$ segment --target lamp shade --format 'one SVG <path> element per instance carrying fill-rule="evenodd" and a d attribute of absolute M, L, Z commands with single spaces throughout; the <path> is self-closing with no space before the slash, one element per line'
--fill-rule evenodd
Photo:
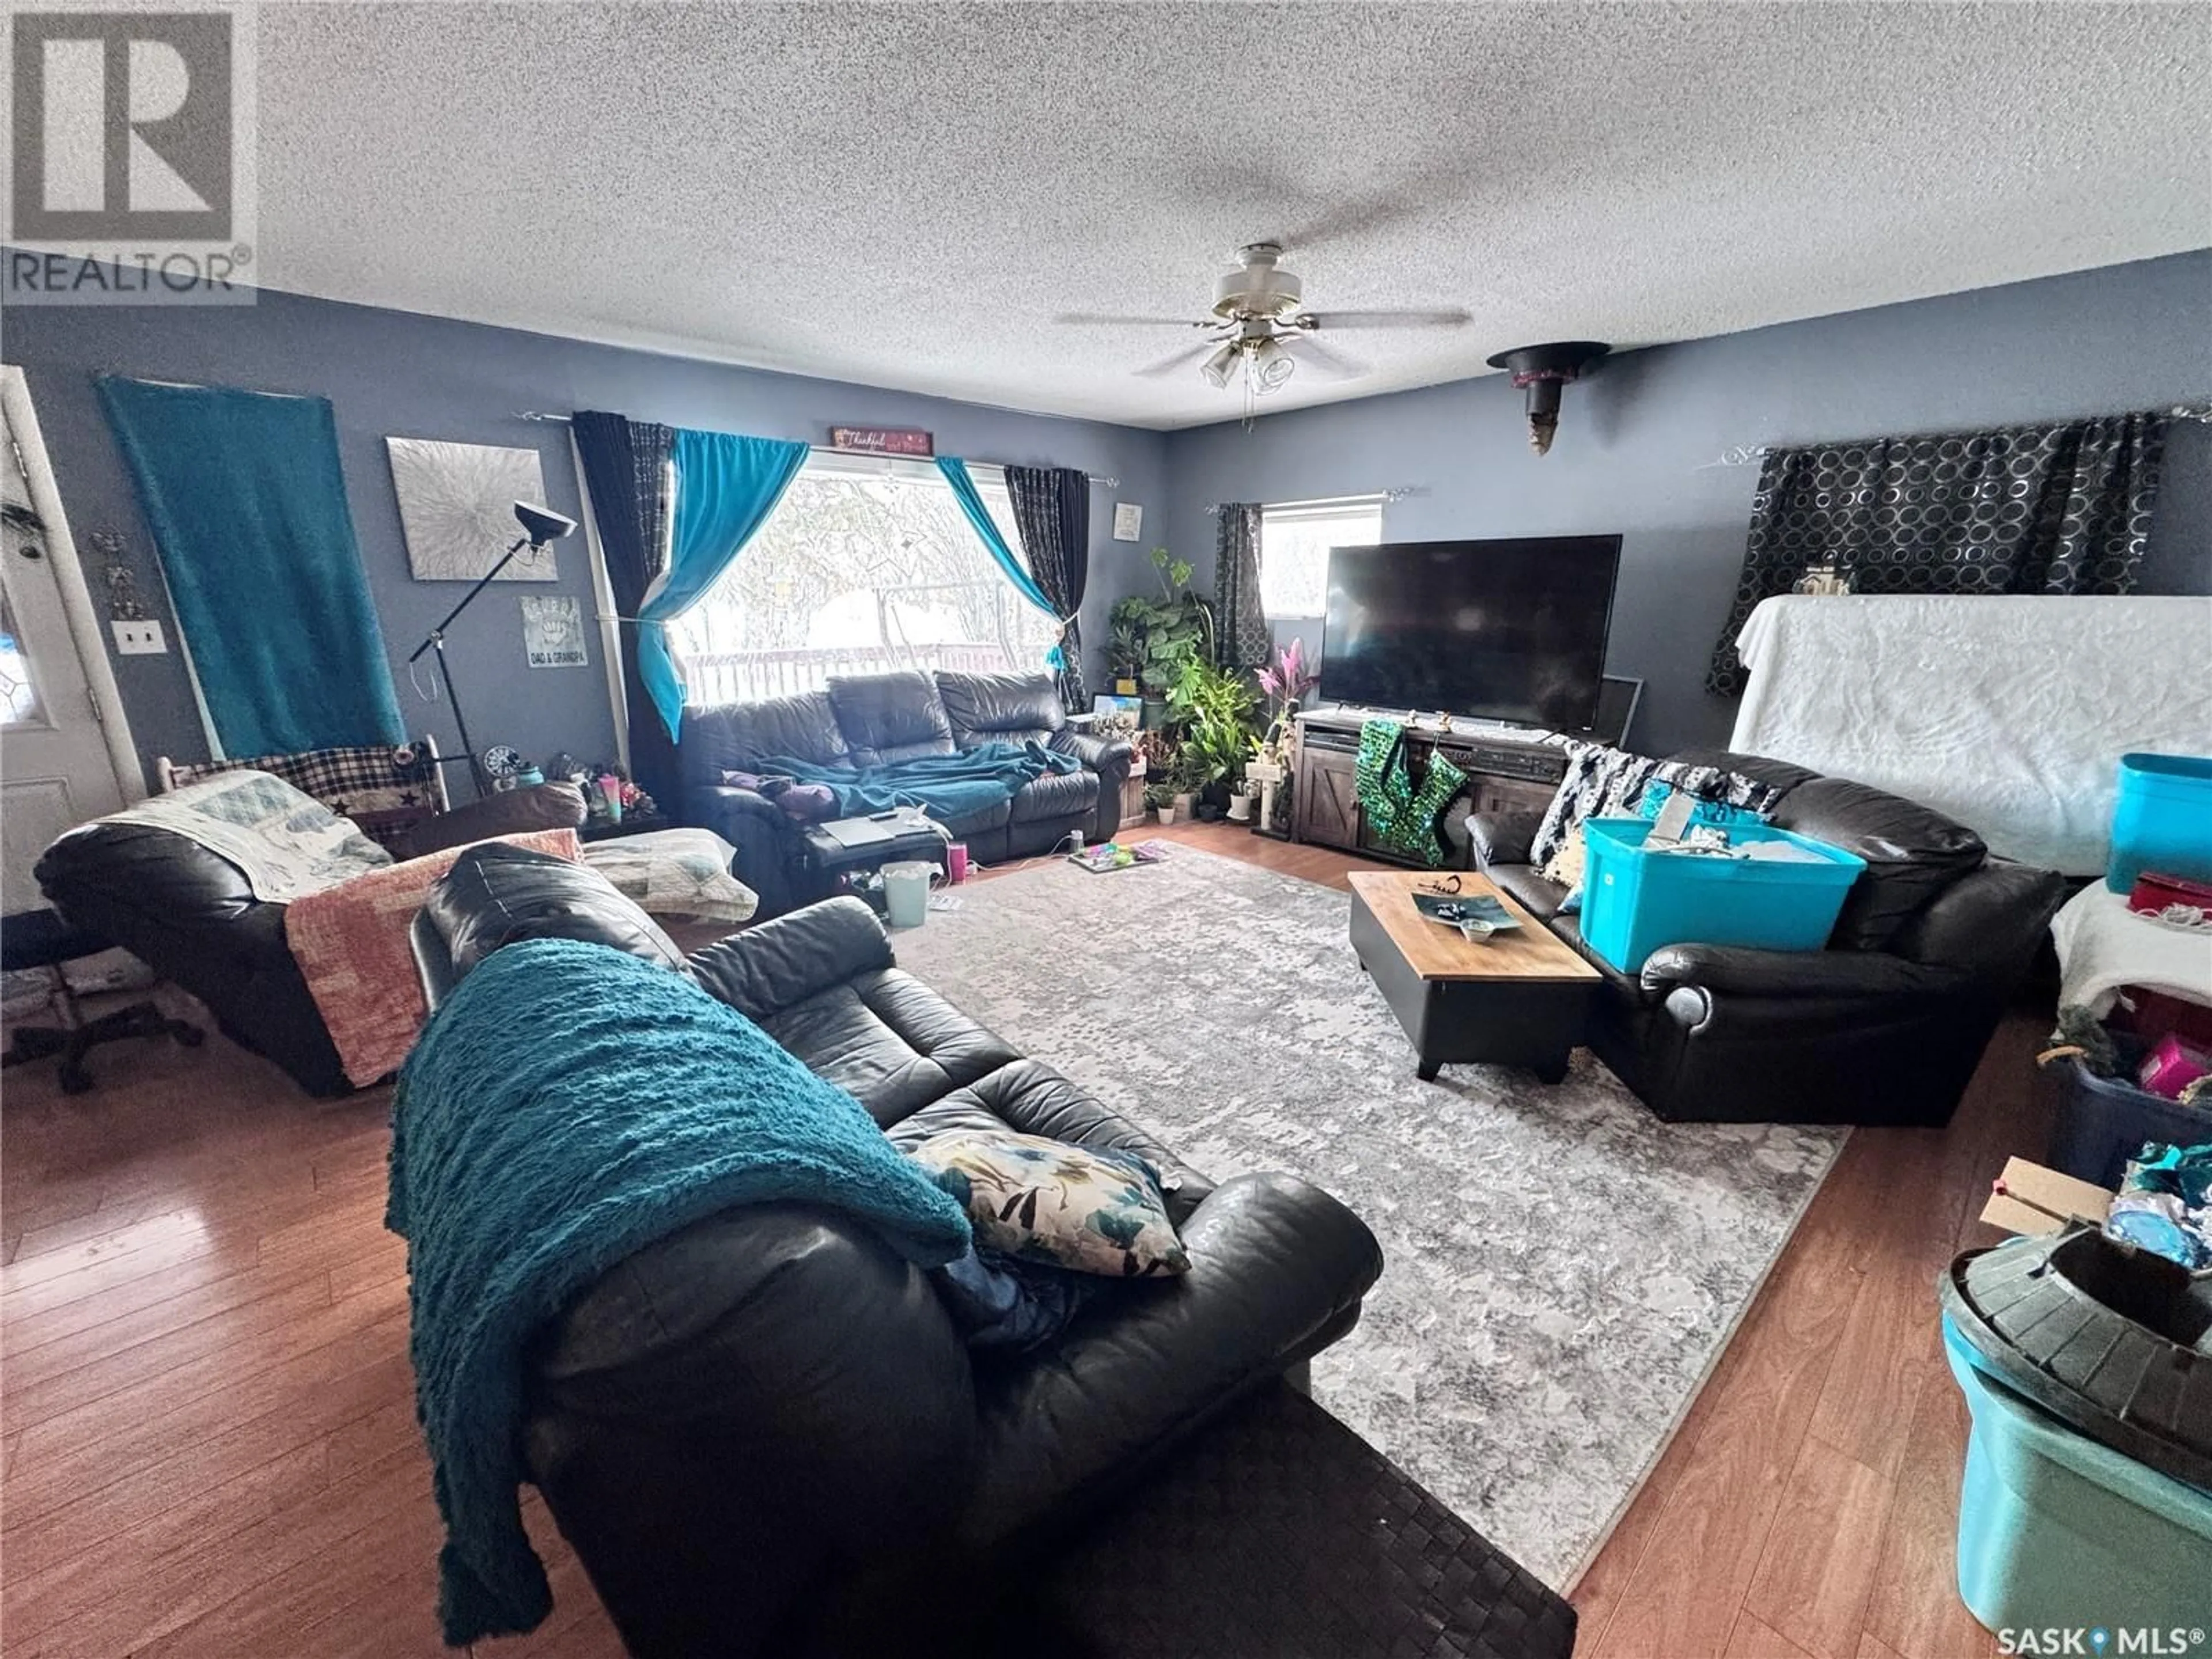
<path fill-rule="evenodd" d="M 518 501 L 513 504 L 514 515 L 526 532 L 532 545 L 536 546 L 566 537 L 576 528 L 575 521 L 543 507 Z"/>

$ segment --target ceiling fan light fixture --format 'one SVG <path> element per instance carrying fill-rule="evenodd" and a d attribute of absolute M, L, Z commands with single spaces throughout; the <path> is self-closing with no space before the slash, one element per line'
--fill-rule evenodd
<path fill-rule="evenodd" d="M 1260 341 L 1249 348 L 1248 371 L 1255 395 L 1265 395 L 1280 388 L 1289 379 L 1297 367 L 1295 356 L 1277 340 L 1270 337 Z"/>
<path fill-rule="evenodd" d="M 1525 406 L 1529 446 L 1539 457 L 1547 453 L 1557 431 L 1562 388 L 1589 370 L 1610 351 L 1609 344 L 1588 341 L 1547 343 L 1501 352 L 1486 359 L 1490 367 L 1510 372 L 1514 386 L 1526 392 Z"/>
<path fill-rule="evenodd" d="M 1235 374 L 1238 354 L 1236 343 L 1230 342 L 1221 344 L 1200 363 L 1200 373 L 1210 385 L 1218 389 L 1225 388 Z"/>
<path fill-rule="evenodd" d="M 1238 250 L 1236 266 L 1217 279 L 1213 315 L 1226 320 L 1281 317 L 1297 313 L 1304 292 L 1299 276 L 1279 264 L 1283 251 L 1280 245 L 1263 242 L 1249 245 Z"/>

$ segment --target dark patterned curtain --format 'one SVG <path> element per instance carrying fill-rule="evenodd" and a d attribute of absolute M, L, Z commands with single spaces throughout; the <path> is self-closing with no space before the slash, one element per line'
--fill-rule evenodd
<path fill-rule="evenodd" d="M 665 563 L 669 540 L 669 507 L 665 482 L 676 435 L 672 428 L 599 411 L 577 411 L 571 426 L 617 614 L 631 769 L 634 780 L 672 815 L 680 812 L 680 776 L 675 749 L 638 673 L 636 617 L 648 589 Z"/>
<path fill-rule="evenodd" d="M 2130 592 L 2148 536 L 2167 422 L 2157 414 L 2128 414 L 2047 427 L 1865 441 L 1767 452 L 1759 483 L 1739 587 L 1710 665 L 1705 689 L 1724 697 L 1741 694 L 1745 676 L 1734 641 L 1753 609 L 1765 599 L 1790 592 L 1812 566 L 1833 564 L 1856 593 L 2117 594 Z"/>
<path fill-rule="evenodd" d="M 1258 503 L 1224 503 L 1219 507 L 1216 572 L 1216 611 L 1219 634 L 1218 655 L 1222 666 L 1250 669 L 1266 665 L 1273 641 L 1261 601 L 1259 562 L 1261 508 Z"/>
<path fill-rule="evenodd" d="M 1082 647 L 1078 616 L 1086 589 L 1089 558 L 1089 477 L 1083 470 L 1006 466 L 1004 472 L 1021 547 L 1030 574 L 1061 621 L 1057 678 L 1063 705 L 1071 712 L 1086 712 L 1091 705 L 1082 667 Z"/>

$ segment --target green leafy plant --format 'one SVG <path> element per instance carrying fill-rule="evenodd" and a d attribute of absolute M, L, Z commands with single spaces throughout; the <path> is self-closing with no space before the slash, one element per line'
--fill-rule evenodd
<path fill-rule="evenodd" d="M 1144 799 L 1148 806 L 1155 809 L 1173 805 L 1178 789 L 1174 783 L 1165 781 L 1148 783 L 1144 793 Z"/>
<path fill-rule="evenodd" d="M 1109 665 L 1115 678 L 1136 678 L 1148 696 L 1164 696 L 1176 683 L 1184 664 L 1194 658 L 1212 656 L 1213 632 L 1211 608 L 1188 587 L 1194 569 L 1188 562 L 1172 558 L 1166 548 L 1154 548 L 1149 558 L 1161 585 L 1161 598 L 1132 595 L 1117 601 L 1109 613 Z"/>
<path fill-rule="evenodd" d="M 1201 657 L 1186 660 L 1169 693 L 1170 709 L 1184 731 L 1177 769 L 1195 790 L 1220 785 L 1231 790 L 1241 784 L 1256 726 L 1259 698 L 1241 672 L 1219 667 Z"/>

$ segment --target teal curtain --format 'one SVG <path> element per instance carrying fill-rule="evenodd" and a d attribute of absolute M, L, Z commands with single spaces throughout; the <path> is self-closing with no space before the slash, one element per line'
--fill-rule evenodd
<path fill-rule="evenodd" d="M 947 481 L 961 508 L 1005 576 L 1026 601 L 1064 626 L 1065 619 L 1007 544 L 982 501 L 963 459 L 940 456 L 935 463 Z M 1062 653 L 1057 643 L 1047 653 L 1045 662 L 1056 671 L 1062 667 Z"/>
<path fill-rule="evenodd" d="M 103 377 L 96 386 L 153 535 L 201 694 L 225 755 L 251 757 L 405 740 L 391 670 L 359 551 L 339 460 L 331 406 L 327 399 Z"/>
<path fill-rule="evenodd" d="M 672 740 L 678 739 L 686 694 L 666 641 L 665 623 L 690 610 L 728 567 L 771 514 L 808 458 L 806 443 L 679 428 L 671 453 L 677 480 L 668 566 L 639 611 L 638 652 L 640 676 Z"/>

